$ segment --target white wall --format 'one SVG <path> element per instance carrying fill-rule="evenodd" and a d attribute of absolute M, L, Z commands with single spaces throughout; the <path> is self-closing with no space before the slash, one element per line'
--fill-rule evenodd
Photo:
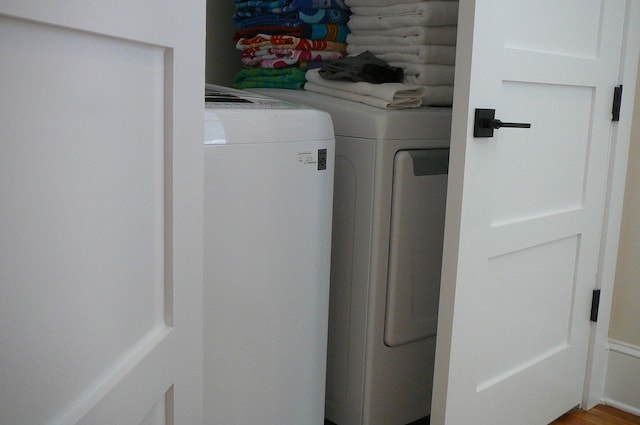
<path fill-rule="evenodd" d="M 609 332 L 610 349 L 605 396 L 606 403 L 640 415 L 640 307 L 640 248 L 640 84 L 638 84 L 635 96 L 635 107 L 631 137 L 621 234 L 620 240 Z M 623 93 L 629 97 L 633 93 Z"/>
<path fill-rule="evenodd" d="M 640 89 L 636 95 L 634 117 L 630 147 L 621 236 L 620 241 L 611 319 L 609 336 L 613 339 L 640 346 L 640 309 L 637 305 L 640 301 L 640 264 L 638 260 L 640 256 L 640 108 Z M 632 93 L 623 93 L 628 96 Z"/>

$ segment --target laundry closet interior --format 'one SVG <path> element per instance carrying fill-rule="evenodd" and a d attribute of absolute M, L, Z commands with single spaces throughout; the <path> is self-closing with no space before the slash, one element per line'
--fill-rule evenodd
<path fill-rule="evenodd" d="M 430 412 L 445 211 L 451 118 L 451 106 L 389 110 L 302 90 L 250 88 L 251 92 L 283 99 L 328 112 L 333 120 L 336 141 L 330 308 L 325 418 L 338 425 L 355 425 L 427 423 Z M 209 1 L 207 12 L 207 83 L 229 86 L 242 66 L 232 38 L 235 29 L 231 18 L 235 9 L 232 2 Z"/>

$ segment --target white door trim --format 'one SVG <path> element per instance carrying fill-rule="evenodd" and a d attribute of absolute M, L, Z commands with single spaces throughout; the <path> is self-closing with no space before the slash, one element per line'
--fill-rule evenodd
<path fill-rule="evenodd" d="M 640 21 L 640 2 L 633 0 L 626 0 L 626 18 L 618 84 L 623 84 L 623 94 L 620 121 L 613 126 L 608 185 L 601 249 L 598 285 L 601 291 L 598 322 L 592 325 L 588 363 L 582 402 L 582 409 L 589 409 L 603 401 L 608 357 L 607 344 L 619 240 L 623 206 L 629 148 L 640 51 Z"/>

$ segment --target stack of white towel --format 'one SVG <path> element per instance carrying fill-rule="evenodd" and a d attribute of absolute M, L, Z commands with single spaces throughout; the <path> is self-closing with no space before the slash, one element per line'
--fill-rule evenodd
<path fill-rule="evenodd" d="M 403 109 L 420 107 L 422 104 L 422 100 L 425 95 L 425 91 L 423 87 L 418 85 L 411 85 L 400 83 L 389 83 L 377 84 L 366 82 L 354 82 L 334 80 L 329 80 L 320 76 L 318 69 L 313 69 L 306 72 L 306 77 L 307 81 L 304 87 L 305 90 L 324 94 L 357 102 L 385 109 Z"/>
<path fill-rule="evenodd" d="M 422 86 L 424 90 L 422 105 L 451 105 L 453 100 L 453 88 L 457 26 L 458 0 L 425 0 L 418 2 L 414 0 L 344 0 L 352 12 L 348 25 L 351 32 L 347 37 L 347 52 L 351 55 L 369 51 L 392 66 L 404 68 L 404 84 Z"/>

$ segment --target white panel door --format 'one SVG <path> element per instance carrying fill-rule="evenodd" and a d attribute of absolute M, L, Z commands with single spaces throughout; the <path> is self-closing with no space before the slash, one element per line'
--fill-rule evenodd
<path fill-rule="evenodd" d="M 522 1 L 498 0 L 461 1 L 457 66 L 445 242 L 432 425 L 544 425 L 581 402 L 589 344 L 591 291 L 595 288 L 612 133 L 611 112 L 613 90 L 617 83 L 625 14 L 625 0 Z M 493 138 L 476 138 L 472 135 L 475 108 L 495 108 L 497 118 L 505 122 L 531 123 L 531 129 L 500 128 Z"/>
<path fill-rule="evenodd" d="M 77 424 L 202 424 L 202 152 L 205 6 L 203 1 L 114 0 L 21 1 L 4 0 L 0 2 L 0 200 L 0 417 L 2 425 Z"/>

